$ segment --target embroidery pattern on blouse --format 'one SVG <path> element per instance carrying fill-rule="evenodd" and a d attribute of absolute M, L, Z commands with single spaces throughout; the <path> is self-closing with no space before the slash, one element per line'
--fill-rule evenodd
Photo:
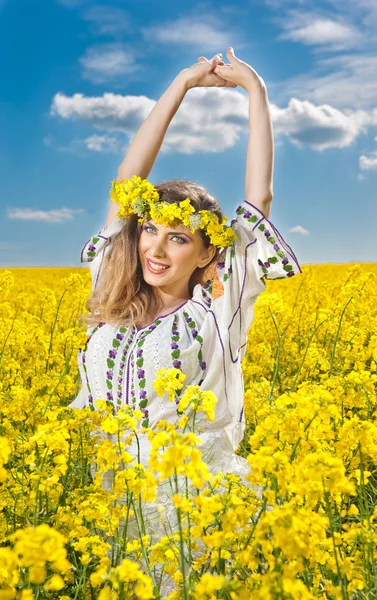
<path fill-rule="evenodd" d="M 177 327 L 178 317 L 175 313 L 172 325 L 171 346 L 171 350 L 172 364 L 174 368 L 181 369 L 181 362 L 179 359 L 181 351 L 178 344 L 180 339 L 179 331 Z M 176 391 L 178 397 L 175 398 L 176 406 L 179 402 L 179 397 L 182 392 L 182 388 Z M 178 416 L 179 414 L 177 410 Z"/>
<path fill-rule="evenodd" d="M 143 414 L 144 418 L 141 424 L 144 428 L 149 426 L 149 412 L 147 408 L 148 402 L 147 393 L 145 389 L 146 382 L 145 375 L 145 371 L 143 368 L 144 362 L 143 351 L 143 347 L 146 337 L 152 333 L 161 322 L 158 318 L 153 324 L 151 324 L 147 330 L 142 332 L 140 339 L 137 343 L 137 355 L 136 366 L 138 367 L 137 371 L 139 392 L 139 407 Z"/>
<path fill-rule="evenodd" d="M 192 330 L 192 334 L 195 339 L 200 342 L 200 348 L 198 352 L 198 358 L 199 364 L 203 372 L 202 375 L 204 376 L 200 380 L 198 384 L 199 386 L 203 382 L 205 373 L 207 367 L 206 363 L 203 359 L 202 349 L 203 343 L 203 338 L 199 335 L 197 330 L 195 321 L 189 315 L 186 311 L 183 311 L 184 316 L 186 321 L 188 325 Z"/>
<path fill-rule="evenodd" d="M 127 339 L 127 342 L 123 350 L 119 365 L 118 380 L 117 403 L 119 406 L 121 405 L 124 391 L 124 373 L 126 362 L 127 352 L 134 339 L 135 333 L 133 329 Z M 120 330 L 121 335 L 125 334 L 127 330 L 125 327 L 121 327 Z M 128 404 L 128 398 L 126 402 Z"/>
<path fill-rule="evenodd" d="M 154 337 L 153 348 L 152 353 L 152 357 L 154 365 L 155 372 L 156 376 L 158 371 L 161 368 L 160 363 L 159 357 L 160 353 L 160 332 L 156 330 Z M 160 411 L 161 415 L 163 415 L 165 411 L 163 403 L 163 398 L 159 396 L 158 397 L 158 398 L 160 406 Z"/>
<path fill-rule="evenodd" d="M 109 345 L 112 340 L 112 334 L 108 332 L 105 328 L 102 333 L 95 337 L 92 343 L 93 344 L 92 355 L 92 360 L 94 364 L 93 375 L 96 393 L 97 397 L 101 397 L 101 384 L 99 376 L 100 368 L 100 364 L 107 358 Z"/>
<path fill-rule="evenodd" d="M 108 349 L 107 364 L 108 369 L 106 373 L 106 385 L 109 391 L 107 393 L 107 398 L 110 402 L 114 402 L 113 394 L 112 389 L 113 391 L 113 382 L 115 361 L 122 336 L 121 332 L 117 332 L 115 337 L 112 340 L 112 348 Z M 117 338 L 119 334 L 120 338 Z"/>
<path fill-rule="evenodd" d="M 83 248 L 81 254 L 81 262 L 91 262 L 96 256 L 101 246 L 105 243 L 101 240 L 107 241 L 108 238 L 99 234 L 90 238 Z"/>
<path fill-rule="evenodd" d="M 89 393 L 88 395 L 88 399 L 90 410 L 95 410 L 94 404 L 93 402 L 93 398 L 89 382 L 86 364 L 86 352 L 88 344 L 94 333 L 105 324 L 100 322 L 93 330 L 87 339 L 84 345 L 83 349 L 79 349 L 79 353 L 81 353 L 81 361 L 85 376 L 87 387 Z"/>
<path fill-rule="evenodd" d="M 270 264 L 276 264 L 280 259 L 287 277 L 292 277 L 294 273 L 293 267 L 285 253 L 280 247 L 275 238 L 266 226 L 262 221 L 265 220 L 265 216 L 261 218 L 258 213 L 253 214 L 251 210 L 247 209 L 241 205 L 236 208 L 236 213 L 248 221 L 254 223 L 261 221 L 257 227 L 263 233 L 269 243 L 270 242 L 275 253 L 264 262 L 258 258 L 258 262 L 264 275 L 261 278 L 264 282 L 269 272 Z M 275 277 L 275 279 L 281 279 L 285 277 L 285 274 L 280 277 Z"/>

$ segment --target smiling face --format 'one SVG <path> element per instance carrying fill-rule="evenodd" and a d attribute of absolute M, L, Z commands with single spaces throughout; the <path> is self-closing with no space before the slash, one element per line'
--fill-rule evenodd
<path fill-rule="evenodd" d="M 191 233 L 190 229 L 182 224 L 175 227 L 156 224 L 153 219 L 143 223 L 138 245 L 139 255 L 145 281 L 152 286 L 157 287 L 162 292 L 178 299 L 185 299 L 189 297 L 189 279 L 197 267 L 202 267 L 208 264 L 216 251 L 214 245 L 205 250 L 203 240 L 197 232 Z M 160 271 L 152 272 L 153 266 L 150 262 L 159 263 L 167 268 Z"/>

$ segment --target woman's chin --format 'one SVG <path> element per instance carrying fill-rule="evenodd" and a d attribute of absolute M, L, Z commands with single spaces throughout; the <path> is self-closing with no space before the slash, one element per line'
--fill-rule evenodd
<path fill-rule="evenodd" d="M 167 276 L 166 272 L 160 273 L 153 273 L 149 270 L 147 266 L 143 271 L 144 278 L 147 282 L 152 284 L 154 285 L 158 285 L 161 280 L 162 283 L 166 283 L 166 281 L 170 281 L 170 272 Z"/>

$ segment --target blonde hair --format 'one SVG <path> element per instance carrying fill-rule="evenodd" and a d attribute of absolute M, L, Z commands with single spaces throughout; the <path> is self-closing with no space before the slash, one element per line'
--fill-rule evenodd
<path fill-rule="evenodd" d="M 101 322 L 112 324 L 128 326 L 144 322 L 148 315 L 154 314 L 159 308 L 157 299 L 153 287 L 144 280 L 142 268 L 139 256 L 138 243 L 142 227 L 136 214 L 132 214 L 129 218 L 125 219 L 121 230 L 111 239 L 111 246 L 103 260 L 98 284 L 88 298 L 86 304 L 89 314 L 80 315 L 81 324 L 93 326 Z M 196 211 L 203 210 L 209 210 L 215 213 L 222 221 L 223 215 L 217 199 L 198 183 L 185 180 L 168 180 L 154 186 L 158 192 L 160 199 L 169 203 L 177 203 L 188 197 Z M 216 251 L 210 262 L 204 267 L 197 267 L 190 277 L 189 284 L 189 290 L 191 297 L 195 286 L 199 283 L 203 285 L 207 280 L 212 278 L 216 264 L 220 261 L 225 248 L 216 247 Z M 201 228 L 195 232 L 202 238 L 204 250 L 210 246 L 210 240 Z"/>

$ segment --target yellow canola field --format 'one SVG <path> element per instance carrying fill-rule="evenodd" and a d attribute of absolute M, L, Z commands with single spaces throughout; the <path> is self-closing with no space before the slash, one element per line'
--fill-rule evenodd
<path fill-rule="evenodd" d="M 90 290 L 90 272 L 83 268 L 22 268 L 0 269 L 0 599 L 86 598 L 104 600 L 141 598 L 262 600 L 371 598 L 376 596 L 377 444 L 376 399 L 377 366 L 377 263 L 356 265 L 310 265 L 302 267 L 304 273 L 289 280 L 267 281 L 267 290 L 258 298 L 243 365 L 247 430 L 239 452 L 251 465 L 245 481 L 226 472 L 210 477 L 186 416 L 174 428 L 163 422 L 151 435 L 152 448 L 150 468 L 136 463 L 126 448 L 137 434 L 135 414 L 126 407 L 115 416 L 106 401 L 99 402 L 96 411 L 72 411 L 68 406 L 80 388 L 76 354 L 87 338 L 77 320 Z M 142 513 L 156 499 L 157 489 L 164 481 L 171 490 L 170 507 L 177 518 L 177 528 L 156 539 Z M 182 401 L 212 418 L 214 397 L 190 390 Z M 161 389 L 172 390 L 177 383 L 177 369 L 163 373 L 158 383 Z M 112 490 L 101 485 L 106 471 L 115 475 Z M 159 510 L 162 524 L 169 508 Z M 254 490 L 258 485 L 264 490 L 261 498 Z M 179 477 L 188 484 L 179 487 Z"/>

